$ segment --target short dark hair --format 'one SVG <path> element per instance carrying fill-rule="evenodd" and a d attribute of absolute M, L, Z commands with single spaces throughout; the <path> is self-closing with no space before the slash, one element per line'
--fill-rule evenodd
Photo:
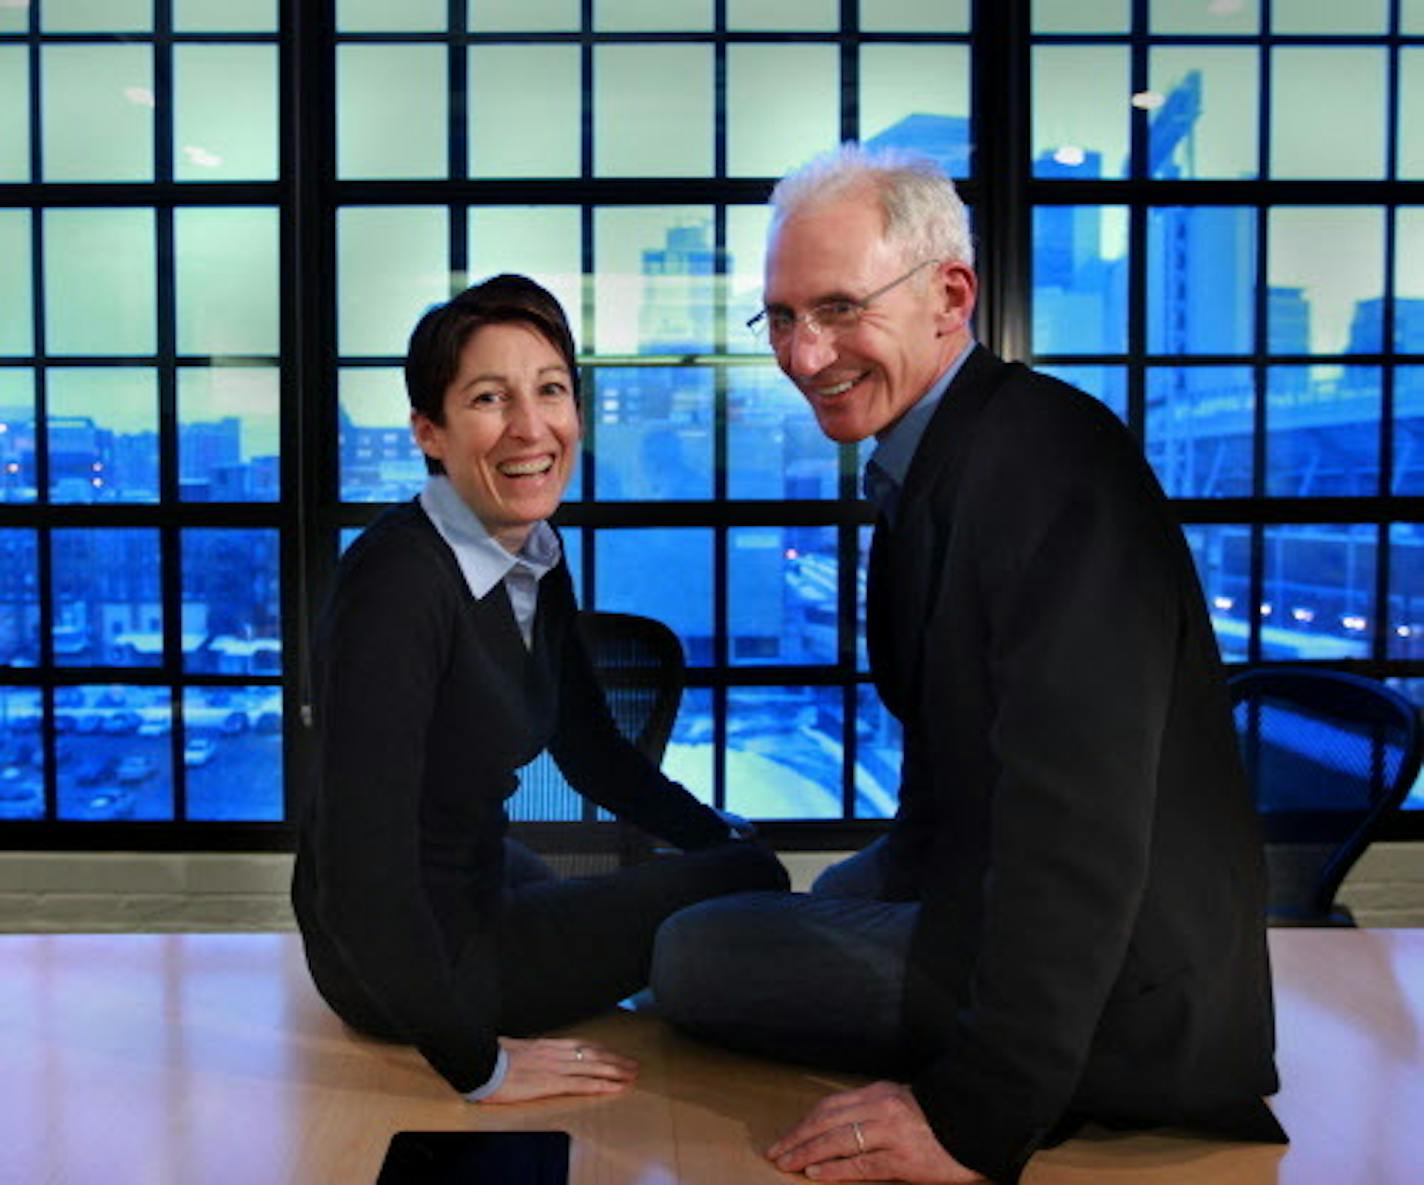
<path fill-rule="evenodd" d="M 524 323 L 534 329 L 560 354 L 568 368 L 576 407 L 581 403 L 579 374 L 574 343 L 566 315 L 558 300 L 547 290 L 527 276 L 500 273 L 427 310 L 412 332 L 403 369 L 410 408 L 436 424 L 444 424 L 444 395 L 457 374 L 462 351 L 474 332 L 489 324 Z M 442 462 L 426 456 L 426 466 L 429 473 L 444 473 Z"/>

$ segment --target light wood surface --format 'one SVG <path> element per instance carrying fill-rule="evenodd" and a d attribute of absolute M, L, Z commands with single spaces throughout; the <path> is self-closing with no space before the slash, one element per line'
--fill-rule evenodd
<path fill-rule="evenodd" d="M 474 1106 L 459 1100 L 411 1050 L 355 1038 L 325 1009 L 309 984 L 295 934 L 239 935 L 0 935 L 0 1183 L 81 1185 L 372 1184 L 391 1134 L 400 1129 L 561 1128 L 573 1134 L 572 1185 L 735 1185 L 793 1181 L 763 1162 L 757 1151 L 825 1092 L 857 1081 L 744 1058 L 685 1040 L 647 1015 L 615 1013 L 573 1030 L 635 1055 L 644 1065 L 638 1087 L 612 1100 L 552 1101 L 513 1108 Z M 1283 1090 L 1274 1105 L 1295 1141 L 1289 1149 L 1222 1143 L 1179 1133 L 1113 1134 L 1093 1130 L 1032 1160 L 1025 1184 L 1407 1185 L 1424 1179 L 1424 930 L 1273 932 Z"/>

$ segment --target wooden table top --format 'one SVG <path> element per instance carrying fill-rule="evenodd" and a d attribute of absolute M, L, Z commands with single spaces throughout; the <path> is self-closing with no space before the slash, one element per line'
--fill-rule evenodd
<path fill-rule="evenodd" d="M 0 935 L 0 1183 L 75 1185 L 373 1184 L 390 1135 L 399 1130 L 560 1128 L 573 1134 L 572 1185 L 747 1185 L 794 1180 L 773 1169 L 758 1152 L 824 1093 L 857 1081 L 743 1057 L 685 1040 L 645 1014 L 615 1013 L 571 1030 L 639 1057 L 644 1067 L 637 1087 L 614 1100 L 555 1100 L 515 1107 L 472 1106 L 457 1098 L 412 1050 L 355 1038 L 330 1014 L 311 988 L 295 934 L 207 934 L 199 935 Z M 1424 931 L 1281 930 L 1270 935 L 1276 969 L 1282 1090 L 1274 1106 L 1294 1140 L 1289 1148 L 1230 1144 L 1179 1133 L 1113 1134 L 1093 1130 L 1032 1160 L 1025 1185 L 1131 1182 L 1135 1185 L 1404 1185 L 1424 1180 Z"/>

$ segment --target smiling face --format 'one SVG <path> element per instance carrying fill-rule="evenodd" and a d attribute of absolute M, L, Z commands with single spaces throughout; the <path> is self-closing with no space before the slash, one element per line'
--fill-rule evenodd
<path fill-rule="evenodd" d="M 975 277 L 964 263 L 941 262 L 872 300 L 852 331 L 812 333 L 803 321 L 775 348 L 778 365 L 806 397 L 825 435 L 838 442 L 855 442 L 884 432 L 923 396 L 968 342 L 968 323 L 974 307 Z M 800 314 L 828 300 L 860 300 L 921 262 L 885 240 L 880 204 L 871 193 L 863 192 L 792 214 L 774 226 L 765 267 L 766 307 Z"/>
<path fill-rule="evenodd" d="M 560 352 L 531 325 L 521 322 L 487 324 L 473 333 L 461 350 L 458 369 L 444 396 L 442 424 L 417 411 L 411 418 L 416 441 L 426 455 L 440 461 L 457 492 L 500 545 L 517 553 L 535 524 L 557 510 L 574 465 L 581 431 L 570 371 Z"/>

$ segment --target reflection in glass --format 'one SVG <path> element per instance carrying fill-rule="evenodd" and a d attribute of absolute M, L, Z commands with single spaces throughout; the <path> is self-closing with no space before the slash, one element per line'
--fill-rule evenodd
<path fill-rule="evenodd" d="M 35 460 L 35 422 L 33 376 L 31 370 L 18 368 L 0 368 L 0 503 L 34 502 L 37 496 Z"/>
<path fill-rule="evenodd" d="M 599 45 L 594 48 L 594 171 L 597 176 L 703 177 L 713 172 L 713 58 L 710 44 L 655 44 L 651 45 Z"/>
<path fill-rule="evenodd" d="M 713 0 L 594 0 L 594 29 L 599 32 L 710 31 L 713 26 Z"/>
<path fill-rule="evenodd" d="M 714 775 L 713 712 L 712 691 L 707 688 L 685 688 L 672 734 L 662 764 L 663 773 L 682 784 L 701 801 L 708 804 L 713 802 Z"/>
<path fill-rule="evenodd" d="M 1259 53 L 1253 48 L 1215 48 L 1154 47 L 1150 52 L 1150 88 L 1148 94 L 1150 115 L 1147 172 L 1157 179 L 1254 178 L 1258 172 Z"/>
<path fill-rule="evenodd" d="M 1401 207 L 1397 213 L 1395 253 L 1395 305 L 1394 348 L 1399 352 L 1424 353 L 1424 207 Z"/>
<path fill-rule="evenodd" d="M 153 138 L 154 108 L 152 48 L 145 45 L 44 45 L 41 50 L 41 142 L 44 181 L 153 181 Z"/>
<path fill-rule="evenodd" d="M 216 355 L 250 354 L 276 356 L 280 350 L 279 301 L 274 296 L 279 290 L 279 229 L 276 209 L 264 207 L 234 208 L 180 208 L 174 211 L 177 348 L 179 354 Z"/>
<path fill-rule="evenodd" d="M 178 181 L 276 180 L 278 171 L 278 67 L 276 47 L 256 45 L 177 45 L 172 49 L 175 93 L 173 161 L 174 177 Z"/>
<path fill-rule="evenodd" d="M 152 209 L 51 209 L 43 211 L 45 330 L 45 347 L 50 354 L 93 355 L 151 355 L 156 347 L 155 227 Z"/>
<path fill-rule="evenodd" d="M 1032 0 L 1032 32 L 1037 33 L 1126 33 L 1131 31 L 1130 0 Z"/>
<path fill-rule="evenodd" d="M 442 178 L 448 175 L 448 130 L 447 49 L 441 45 L 340 45 L 337 49 L 337 168 L 339 177 L 363 179 L 402 178 Z"/>
<path fill-rule="evenodd" d="M 576 343 L 582 339 L 583 283 L 581 257 L 581 213 L 577 206 L 477 206 L 469 208 L 469 283 L 474 283 L 497 273 L 512 272 L 527 275 L 550 290 L 562 305 L 571 325 Z"/>
<path fill-rule="evenodd" d="M 873 686 L 860 685 L 856 694 L 856 727 L 855 818 L 892 818 L 898 806 L 903 740 L 903 731 L 899 721 L 883 704 Z"/>
<path fill-rule="evenodd" d="M 711 209 L 703 206 L 605 208 L 595 210 L 595 266 L 596 346 L 598 354 L 692 354 L 709 352 L 713 347 L 713 326 L 715 253 Z"/>
<path fill-rule="evenodd" d="M 727 695 L 726 809 L 756 819 L 815 818 L 839 818 L 842 814 L 843 693 L 840 687 L 796 687 L 732 687 Z"/>
<path fill-rule="evenodd" d="M 279 584 L 279 543 L 276 529 L 186 529 L 181 532 L 182 582 L 182 641 L 185 671 L 230 675 L 281 675 L 282 667 Z"/>
<path fill-rule="evenodd" d="M 932 4 L 921 0 L 860 0 L 860 29 L 867 32 L 968 32 L 970 28 L 970 0 L 933 0 Z"/>
<path fill-rule="evenodd" d="M 798 390 L 774 366 L 735 366 L 726 368 L 728 455 L 727 492 L 732 499 L 835 499 L 838 495 L 838 453 L 836 445 L 824 436 Z"/>
<path fill-rule="evenodd" d="M 30 180 L 29 63 L 27 48 L 22 45 L 0 46 L 0 182 L 26 182 Z M 5 18 L 0 9 L 0 22 Z"/>
<path fill-rule="evenodd" d="M 472 177 L 577 177 L 581 171 L 581 115 L 582 85 L 579 47 L 574 45 L 505 45 L 472 48 L 469 52 L 469 172 Z M 520 95 L 518 103 L 508 101 L 514 93 Z M 538 87 L 528 86 L 530 79 L 538 79 Z"/>
<path fill-rule="evenodd" d="M 163 609 L 161 600 L 159 531 L 149 528 L 64 528 L 53 531 L 53 593 L 52 597 L 54 662 L 59 666 L 86 666 L 157 667 L 163 662 Z"/>
<path fill-rule="evenodd" d="M 595 583 L 595 609 L 639 614 L 663 620 L 681 639 L 689 665 L 706 665 L 712 661 L 712 532 L 707 529 L 604 529 L 594 533 Z"/>
<path fill-rule="evenodd" d="M 581 606 L 591 599 L 584 595 L 583 541 L 585 532 L 584 528 L 566 528 L 559 531 L 562 544 L 563 557 L 568 568 L 576 600 Z"/>
<path fill-rule="evenodd" d="M 1187 33 L 1221 35 L 1258 33 L 1260 29 L 1260 0 L 1154 0 L 1150 2 L 1150 31 L 1155 34 Z"/>
<path fill-rule="evenodd" d="M 242 3 L 235 3 L 231 0 L 173 0 L 173 27 L 177 32 L 220 32 L 224 33 L 247 32 L 276 32 L 278 28 L 278 0 L 246 0 Z"/>
<path fill-rule="evenodd" d="M 1195 562 L 1200 583 L 1222 657 L 1227 661 L 1244 661 L 1248 654 L 1250 627 L 1250 565 L 1251 549 L 1250 528 L 1244 525 L 1197 525 L 1184 526 L 1184 532 Z"/>
<path fill-rule="evenodd" d="M 1369 497 L 1379 493 L 1379 419 L 1381 403 L 1379 367 L 1280 366 L 1269 369 L 1267 385 L 1267 494 L 1278 497 L 1339 496 Z"/>
<path fill-rule="evenodd" d="M 857 533 L 856 615 L 856 632 L 857 672 L 869 672 L 870 667 L 866 633 L 867 611 L 867 583 L 874 528 L 870 526 L 861 526 Z"/>
<path fill-rule="evenodd" d="M 732 353 L 767 353 L 769 348 L 764 338 L 745 328 L 746 322 L 762 307 L 766 235 L 770 220 L 770 206 L 761 204 L 754 206 L 727 206 L 726 211 L 726 275 L 724 289 L 726 302 L 727 350 Z"/>
<path fill-rule="evenodd" d="M 43 703 L 39 689 L 0 687 L 0 820 L 39 819 L 44 816 L 44 756 L 41 733 Z"/>
<path fill-rule="evenodd" d="M 1380 351 L 1383 347 L 1380 299 L 1384 288 L 1384 212 L 1375 207 L 1274 207 L 1268 214 L 1268 307 L 1269 347 L 1273 354 L 1307 352 L 1325 355 Z"/>
<path fill-rule="evenodd" d="M 1126 175 L 1130 107 L 1124 98 L 1130 93 L 1129 54 L 1124 46 L 1034 46 L 1032 53 L 1033 84 L 1032 145 L 1035 176 L 1061 179 L 1119 178 Z"/>
<path fill-rule="evenodd" d="M 593 388 L 588 414 L 596 421 L 596 496 L 603 500 L 637 500 L 660 501 L 711 498 L 714 420 L 712 371 L 704 367 L 611 367 L 592 370 Z"/>
<path fill-rule="evenodd" d="M 273 367 L 183 367 L 178 370 L 178 446 L 180 498 L 194 502 L 237 502 L 276 501 L 280 495 L 279 372 Z"/>
<path fill-rule="evenodd" d="M 1270 141 L 1270 174 L 1276 178 L 1383 178 L 1386 169 L 1385 120 L 1385 90 L 1388 66 L 1387 52 L 1383 49 L 1328 47 L 1289 47 L 1272 49 Z"/>
<path fill-rule="evenodd" d="M 338 417 L 338 446 L 341 500 L 351 502 L 393 502 L 412 497 L 423 487 L 427 475 L 423 455 L 412 439 L 409 423 L 410 409 L 399 368 L 344 368 L 339 371 Z"/>
<path fill-rule="evenodd" d="M 400 4 L 387 0 L 337 0 L 337 30 L 342 33 L 367 32 L 421 32 L 442 31 L 447 28 L 449 7 L 446 0 L 400 0 Z"/>
<path fill-rule="evenodd" d="M 1389 0 L 1352 0 L 1347 4 L 1332 3 L 1319 0 L 1272 0 L 1271 15 L 1272 30 L 1278 34 L 1383 34 L 1389 31 Z"/>
<path fill-rule="evenodd" d="M 173 819 L 171 743 L 172 713 L 169 688 L 106 685 L 57 688 L 55 694 L 58 816 L 67 821 L 108 822 Z"/>
<path fill-rule="evenodd" d="M 51 501 L 69 503 L 120 502 L 154 502 L 158 501 L 159 452 L 156 374 L 149 367 L 53 368 L 48 375 L 48 445 Z"/>
<path fill-rule="evenodd" d="M 36 667 L 39 662 L 39 579 L 35 530 L 4 528 L 0 530 L 0 667 L 21 668 Z"/>
<path fill-rule="evenodd" d="M 839 109 L 840 87 L 839 52 L 835 45 L 734 44 L 727 47 L 727 173 L 732 176 L 778 176 L 818 152 L 832 147 L 839 141 Z M 795 88 L 787 88 L 787 78 L 796 78 Z"/>
<path fill-rule="evenodd" d="M 1390 525 L 1390 605 L 1387 642 L 1387 654 L 1390 659 L 1424 661 L 1424 523 L 1395 523 Z"/>
<path fill-rule="evenodd" d="M 1171 497 L 1247 497 L 1252 491 L 1252 436 L 1255 399 L 1253 374 L 1249 367 L 1186 367 L 1178 368 L 1150 368 L 1147 373 L 1146 452 L 1165 492 Z"/>
<path fill-rule="evenodd" d="M 1148 352 L 1165 354 L 1246 353 L 1254 349 L 1256 246 L 1255 211 L 1244 208 L 1212 207 L 1166 207 L 1148 211 L 1147 328 Z"/>
<path fill-rule="evenodd" d="M 1125 423 L 1128 417 L 1128 398 L 1125 368 L 1114 366 L 1045 365 L 1037 367 L 1041 372 L 1052 375 L 1086 392 L 1106 405 Z"/>
<path fill-rule="evenodd" d="M 1424 366 L 1400 366 L 1395 369 L 1395 420 L 1393 493 L 1397 495 L 1424 495 Z"/>
<path fill-rule="evenodd" d="M 727 28 L 732 31 L 819 31 L 834 32 L 840 28 L 839 0 L 782 0 L 774 6 L 769 6 L 762 0 L 727 0 Z"/>
<path fill-rule="evenodd" d="M 226 686 L 218 688 L 191 687 L 184 689 L 184 737 L 183 760 L 186 781 L 187 817 L 197 820 L 248 821 L 280 821 L 283 816 L 282 723 L 281 687 L 275 686 Z"/>
<path fill-rule="evenodd" d="M 1112 353 L 1125 351 L 1127 323 L 1127 217 L 1122 207 L 1072 206 L 1039 206 L 1034 209 L 1033 290 L 1033 350 L 1038 354 Z"/>
<path fill-rule="evenodd" d="M 342 355 L 371 355 L 404 358 L 412 326 L 430 305 L 448 297 L 450 290 L 448 243 L 448 211 L 442 207 L 345 207 L 338 211 L 337 234 L 338 270 L 338 343 Z"/>
<path fill-rule="evenodd" d="M 1369 525 L 1324 524 L 1320 525 L 1267 527 L 1265 531 L 1265 589 L 1259 609 L 1262 627 L 1262 658 L 1267 660 L 1298 659 L 1323 661 L 1369 657 L 1375 621 L 1374 583 L 1375 577 L 1376 527 Z"/>
<path fill-rule="evenodd" d="M 0 274 L 7 278 L 0 286 L 0 355 L 29 355 L 34 353 L 32 299 L 32 271 L 31 216 L 28 210 L 0 210 Z"/>
<path fill-rule="evenodd" d="M 969 175 L 970 122 L 970 59 L 968 46 L 936 45 L 866 45 L 860 49 L 860 83 L 859 122 L 861 137 L 869 147 L 907 149 L 932 158 L 949 176 L 962 177 Z"/>
<path fill-rule="evenodd" d="M 578 31 L 581 24 L 581 0 L 480 0 L 468 8 L 468 26 L 470 31 L 478 32 Z"/>
<path fill-rule="evenodd" d="M 776 664 L 830 664 L 836 661 L 838 650 L 837 619 L 838 592 L 837 535 L 835 527 L 764 527 L 732 528 L 728 533 L 728 574 L 729 658 L 733 665 Z"/>

